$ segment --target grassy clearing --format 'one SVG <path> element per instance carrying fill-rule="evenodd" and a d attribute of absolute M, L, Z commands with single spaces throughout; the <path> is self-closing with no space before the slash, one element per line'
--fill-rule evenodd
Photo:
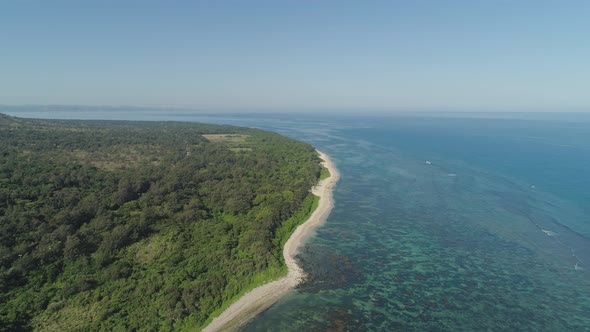
<path fill-rule="evenodd" d="M 330 177 L 331 175 L 328 169 L 322 166 L 320 176 L 320 181 L 326 179 Z"/>
<path fill-rule="evenodd" d="M 211 142 L 217 142 L 238 143 L 244 143 L 246 140 L 250 135 L 242 134 L 204 134 L 202 136 Z"/>
<path fill-rule="evenodd" d="M 249 139 L 251 135 L 241 134 L 204 134 L 203 137 L 212 143 L 216 143 L 225 145 L 231 151 L 237 154 L 249 152 L 253 150 L 253 144 Z"/>

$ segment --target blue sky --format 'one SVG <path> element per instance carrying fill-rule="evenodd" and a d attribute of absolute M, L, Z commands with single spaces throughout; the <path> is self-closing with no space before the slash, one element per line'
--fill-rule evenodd
<path fill-rule="evenodd" d="M 273 110 L 322 109 L 526 111 L 590 111 L 590 1 L 324 1 L 4 1 L 0 3 L 0 104 L 67 104 L 168 106 L 218 110 Z"/>

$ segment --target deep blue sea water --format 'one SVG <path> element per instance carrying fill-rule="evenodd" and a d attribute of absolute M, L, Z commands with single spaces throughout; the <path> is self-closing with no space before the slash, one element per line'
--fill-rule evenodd
<path fill-rule="evenodd" d="M 243 330 L 252 331 L 590 331 L 590 114 L 485 113 L 360 115 L 312 114 L 239 114 L 213 115 L 182 112 L 19 112 L 11 112 L 15 116 L 33 117 L 195 121 L 253 126 L 271 130 L 311 143 L 331 156 L 343 175 L 334 192 L 336 205 L 326 224 L 306 244 L 299 256 L 311 278 L 307 283 L 252 320 Z"/>

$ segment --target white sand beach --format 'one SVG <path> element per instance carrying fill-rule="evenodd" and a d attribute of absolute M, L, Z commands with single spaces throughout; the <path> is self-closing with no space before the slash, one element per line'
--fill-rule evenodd
<path fill-rule="evenodd" d="M 226 331 L 235 330 L 253 317 L 267 308 L 299 284 L 305 278 L 305 273 L 297 263 L 295 257 L 302 244 L 314 233 L 315 229 L 325 221 L 333 207 L 333 199 L 332 190 L 339 178 L 339 173 L 328 155 L 318 151 L 320 158 L 324 160 L 323 165 L 330 171 L 330 177 L 319 182 L 312 190 L 313 194 L 320 196 L 319 204 L 308 220 L 297 228 L 285 244 L 283 252 L 285 262 L 289 271 L 287 276 L 258 287 L 247 293 L 229 307 L 204 328 L 203 332 Z"/>

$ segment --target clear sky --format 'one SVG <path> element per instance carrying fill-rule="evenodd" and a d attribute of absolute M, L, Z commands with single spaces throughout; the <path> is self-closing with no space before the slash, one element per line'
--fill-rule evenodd
<path fill-rule="evenodd" d="M 385 110 L 513 110 L 590 111 L 590 0 L 430 1 L 294 1 L 72 1 L 0 1 L 0 104 L 66 104 L 168 106 L 218 110 L 374 109 Z"/>

